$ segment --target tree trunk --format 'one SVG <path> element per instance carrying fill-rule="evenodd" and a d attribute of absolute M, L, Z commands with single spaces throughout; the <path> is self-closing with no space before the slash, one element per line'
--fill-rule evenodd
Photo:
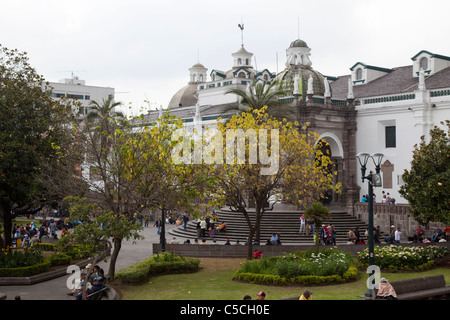
<path fill-rule="evenodd" d="M 256 229 L 250 226 L 249 225 L 249 230 L 248 243 L 247 260 L 252 260 L 253 254 L 253 245 L 252 247 L 253 239 L 253 235 Z"/>
<path fill-rule="evenodd" d="M 317 252 L 319 250 L 320 238 L 320 229 L 319 229 L 321 222 L 318 220 L 314 220 L 315 228 L 315 244 Z"/>
<path fill-rule="evenodd" d="M 121 248 L 122 243 L 122 239 L 120 237 L 120 239 L 116 237 L 114 239 L 114 247 L 111 257 L 108 274 L 109 279 L 112 280 L 114 279 L 115 271 L 115 267 L 117 259 L 118 256 Z"/>
<path fill-rule="evenodd" d="M 3 244 L 5 249 L 11 246 L 12 246 L 12 220 L 11 209 L 9 203 L 5 202 L 1 202 L 0 205 L 0 210 L 2 211 L 3 219 L 4 235 L 4 239 L 5 239 Z"/>
<path fill-rule="evenodd" d="M 260 224 L 262 216 L 261 209 L 261 205 L 260 201 L 256 201 L 255 212 L 255 238 L 256 242 L 261 243 L 260 240 Z"/>

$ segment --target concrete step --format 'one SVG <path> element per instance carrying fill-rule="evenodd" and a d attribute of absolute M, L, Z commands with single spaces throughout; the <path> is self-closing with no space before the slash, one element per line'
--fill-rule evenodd
<path fill-rule="evenodd" d="M 313 234 L 307 235 L 299 234 L 301 212 L 285 211 L 277 211 L 271 212 L 269 211 L 264 213 L 260 227 L 260 237 L 262 245 L 271 237 L 273 233 L 280 233 L 280 238 L 283 243 L 309 243 L 313 242 Z M 245 242 L 248 236 L 249 230 L 244 214 L 227 210 L 221 210 L 218 214 L 219 221 L 215 223 L 216 227 L 221 221 L 227 224 L 227 232 L 216 232 L 213 238 L 219 241 L 229 239 L 233 241 L 239 240 L 241 242 Z M 367 228 L 367 224 L 342 210 L 333 210 L 330 218 L 322 222 L 327 226 L 331 224 L 334 225 L 336 232 L 336 243 L 347 243 L 347 232 L 352 228 L 359 227 L 360 233 L 364 240 L 364 233 Z M 166 237 L 169 241 L 174 236 L 179 238 L 192 239 L 197 238 L 197 221 L 188 221 L 186 230 L 181 225 L 176 228 L 171 229 Z M 254 224 L 255 212 L 249 212 L 250 219 Z M 205 239 L 210 238 L 207 232 Z"/>

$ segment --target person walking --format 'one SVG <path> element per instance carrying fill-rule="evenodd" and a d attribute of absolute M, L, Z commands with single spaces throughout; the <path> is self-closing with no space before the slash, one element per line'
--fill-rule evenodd
<path fill-rule="evenodd" d="M 189 220 L 189 218 L 186 212 L 184 212 L 183 217 L 183 225 L 185 231 L 187 227 L 187 223 Z"/>
<path fill-rule="evenodd" d="M 161 218 L 159 218 L 155 221 L 154 226 L 158 227 L 157 228 L 157 234 L 160 235 L 161 233 Z"/>
<path fill-rule="evenodd" d="M 399 226 L 395 232 L 394 237 L 395 237 L 394 239 L 396 244 L 400 244 L 401 234 L 402 233 L 400 229 L 400 228 Z"/>
<path fill-rule="evenodd" d="M 336 246 L 336 231 L 333 224 L 332 226 L 331 224 L 330 233 L 330 244 Z"/>
<path fill-rule="evenodd" d="M 302 214 L 300 218 L 300 227 L 299 234 L 306 234 L 306 227 L 305 222 L 306 224 L 305 216 Z"/>

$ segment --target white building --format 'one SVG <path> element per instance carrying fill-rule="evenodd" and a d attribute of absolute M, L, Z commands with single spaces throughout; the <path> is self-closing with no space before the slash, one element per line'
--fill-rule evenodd
<path fill-rule="evenodd" d="M 96 101 L 100 104 L 109 97 L 114 97 L 115 89 L 110 87 L 106 87 L 94 86 L 86 85 L 85 80 L 81 80 L 76 76 L 74 76 L 70 79 L 63 79 L 58 82 L 50 82 L 49 84 L 52 89 L 51 97 L 57 99 L 63 97 L 76 100 L 81 103 L 81 109 L 82 114 L 87 114 L 89 111 L 89 105 L 92 101 Z"/>
<path fill-rule="evenodd" d="M 281 82 L 281 88 L 286 94 L 278 108 L 293 121 L 298 119 L 301 124 L 308 120 L 312 122 L 311 130 L 315 131 L 330 144 L 331 156 L 339 173 L 337 180 L 343 184 L 343 195 L 331 195 L 329 200 L 348 208 L 360 200 L 362 195 L 368 193 L 367 182 L 362 183 L 360 168 L 355 156 L 360 152 L 375 153 L 383 153 L 382 169 L 383 187 L 374 189 L 380 203 L 382 189 L 399 203 L 407 203 L 398 192 L 402 182 L 401 177 L 405 169 L 409 169 L 414 145 L 420 142 L 420 137 L 442 121 L 450 119 L 450 57 L 432 53 L 424 50 L 413 54 L 409 65 L 392 68 L 378 67 L 359 62 L 350 67 L 350 74 L 336 77 L 325 76 L 311 67 L 310 49 L 304 41 L 297 39 L 290 44 L 286 51 L 286 68 L 276 75 L 267 70 L 259 71 L 252 67 L 252 54 L 242 46 L 238 51 L 232 54 L 233 61 L 232 68 L 226 72 L 214 69 L 210 73 L 207 80 L 207 68 L 199 63 L 190 68 L 190 82 L 175 94 L 167 107 L 171 113 L 182 118 L 187 127 L 199 122 L 203 124 L 213 123 L 218 117 L 227 118 L 240 112 L 238 96 L 230 94 L 225 95 L 226 90 L 237 87 L 245 88 L 256 80 L 270 81 L 275 78 Z M 147 114 L 148 121 L 154 121 L 159 115 L 158 110 Z M 372 163 L 368 170 L 375 170 Z"/>

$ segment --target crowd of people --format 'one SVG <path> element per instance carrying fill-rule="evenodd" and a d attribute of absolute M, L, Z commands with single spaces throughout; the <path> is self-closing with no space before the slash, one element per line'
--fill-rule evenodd
<path fill-rule="evenodd" d="M 58 239 L 57 230 L 62 230 L 61 234 L 68 232 L 68 230 L 73 228 L 81 222 L 75 221 L 69 221 L 65 218 L 55 219 L 52 218 L 47 221 L 43 219 L 39 228 L 34 220 L 24 225 L 22 224 L 18 225 L 14 224 L 12 228 L 12 235 L 13 243 L 18 247 L 27 247 L 31 246 L 35 243 L 42 240 L 44 237 L 54 239 Z"/>
<path fill-rule="evenodd" d="M 381 203 L 391 204 L 395 204 L 395 198 L 392 198 L 389 193 L 386 193 L 383 189 L 382 193 L 381 198 L 382 196 Z M 368 202 L 369 198 L 369 196 L 367 195 L 363 195 L 361 198 L 361 202 L 365 203 Z M 377 195 L 373 194 L 373 202 L 376 203 L 376 196 Z"/>

